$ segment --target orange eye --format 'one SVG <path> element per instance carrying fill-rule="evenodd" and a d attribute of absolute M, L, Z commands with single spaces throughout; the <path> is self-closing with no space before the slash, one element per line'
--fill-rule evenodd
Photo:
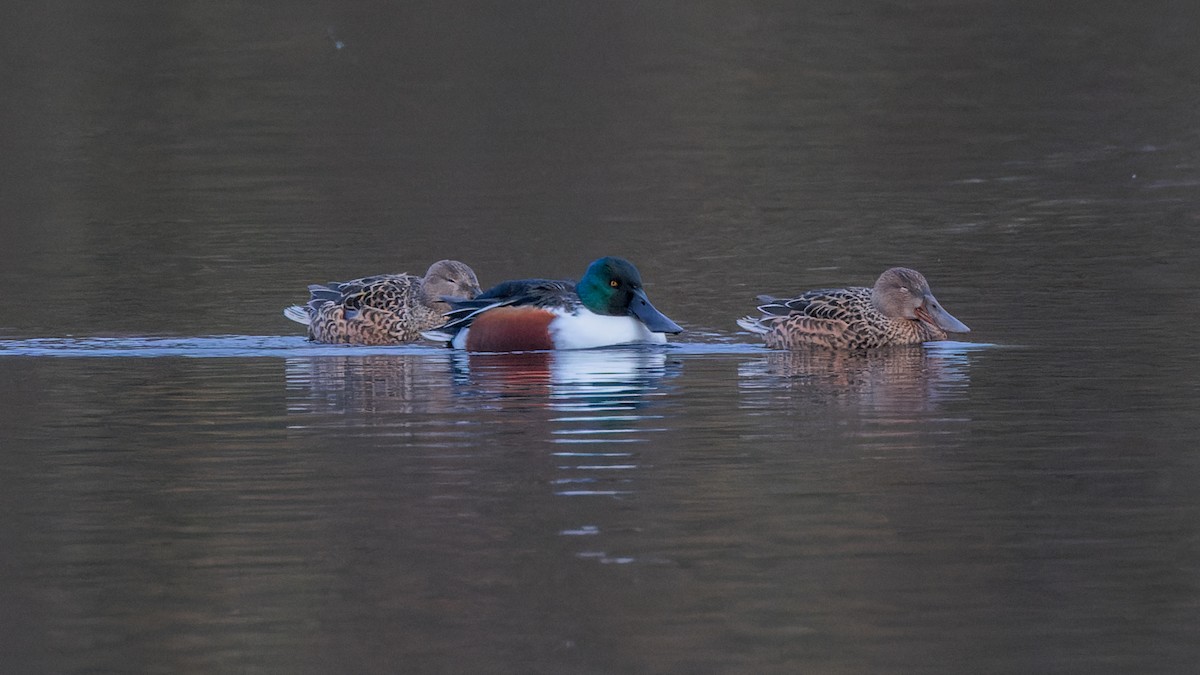
<path fill-rule="evenodd" d="M 618 287 L 620 283 L 616 280 L 610 280 L 609 285 L 614 288 Z"/>

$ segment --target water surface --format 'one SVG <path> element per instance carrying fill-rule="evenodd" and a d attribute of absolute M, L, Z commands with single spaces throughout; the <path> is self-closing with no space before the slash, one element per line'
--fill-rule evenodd
<path fill-rule="evenodd" d="M 0 274 L 0 657 L 12 672 L 960 672 L 1187 673 L 1200 661 L 1200 511 L 1198 310 L 1200 53 L 1188 3 L 1049 5 L 923 3 L 563 4 L 79 3 L 10 8 L 0 26 L 4 89 Z M 310 284 L 388 271 L 418 271 L 445 256 L 469 262 L 485 285 L 521 276 L 572 277 L 606 253 L 636 261 L 655 305 L 689 330 L 672 347 L 470 356 L 427 345 L 379 348 L 310 345 L 280 313 Z M 923 270 L 946 308 L 974 329 L 956 341 L 862 355 L 770 353 L 732 322 L 753 309 L 754 295 L 870 282 L 895 263 Z"/>

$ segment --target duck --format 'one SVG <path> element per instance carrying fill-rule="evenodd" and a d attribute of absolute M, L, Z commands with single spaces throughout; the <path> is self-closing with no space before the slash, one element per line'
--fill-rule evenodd
<path fill-rule="evenodd" d="M 453 309 L 447 300 L 474 298 L 481 290 L 476 275 L 468 265 L 456 260 L 440 260 L 430 266 L 423 277 L 405 273 L 375 275 L 343 282 L 309 285 L 310 298 L 305 306 L 294 305 L 283 310 L 284 317 L 308 327 L 308 340 L 321 343 L 337 343 L 378 346 L 410 343 L 420 340 L 422 332 L 442 325 L 445 321 L 445 314 Z"/>
<path fill-rule="evenodd" d="M 870 349 L 895 345 L 911 345 L 947 339 L 949 333 L 968 333 L 971 329 L 944 309 L 934 296 L 925 277 L 914 269 L 895 267 L 882 272 L 872 288 L 855 287 L 810 290 L 788 300 L 765 295 L 758 296 L 760 316 L 745 316 L 736 323 L 745 330 L 761 335 L 767 348 L 792 350 L 814 347 L 844 350 Z"/>
<path fill-rule="evenodd" d="M 497 352 L 580 349 L 639 343 L 661 344 L 666 342 L 666 334 L 680 334 L 683 329 L 653 306 L 647 297 L 639 271 L 626 259 L 609 256 L 593 261 L 577 284 L 568 280 L 528 279 L 505 281 L 471 299 L 452 300 L 446 324 L 424 334 L 427 338 L 443 341 L 450 347 L 475 352 Z"/>

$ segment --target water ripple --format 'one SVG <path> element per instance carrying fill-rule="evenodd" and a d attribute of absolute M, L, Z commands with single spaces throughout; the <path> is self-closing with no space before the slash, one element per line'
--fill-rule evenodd
<path fill-rule="evenodd" d="M 446 348 L 431 344 L 419 344 L 388 346 L 337 345 L 313 343 L 301 336 L 212 335 L 191 337 L 159 336 L 44 337 L 20 339 L 0 339 L 0 356 L 83 358 L 152 358 L 175 357 L 204 358 L 293 357 L 338 357 L 396 355 L 435 356 L 450 353 Z M 699 354 L 761 353 L 761 345 L 741 343 L 725 343 L 684 342 L 651 348 L 660 353 Z M 614 369 L 601 367 L 592 369 L 592 374 L 613 383 L 621 383 L 624 373 L 619 356 Z M 642 347 L 579 350 L 571 354 L 645 352 Z M 600 366 L 603 359 L 593 362 L 593 366 Z"/>

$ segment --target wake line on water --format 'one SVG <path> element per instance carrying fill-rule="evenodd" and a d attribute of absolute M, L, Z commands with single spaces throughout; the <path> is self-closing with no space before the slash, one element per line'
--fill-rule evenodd
<path fill-rule="evenodd" d="M 453 352 L 448 348 L 431 344 L 420 344 L 389 346 L 334 345 L 313 343 L 301 336 L 260 336 L 218 335 L 193 337 L 158 337 L 146 336 L 37 338 L 18 340 L 0 340 L 0 356 L 79 358 L 157 358 L 170 357 L 203 358 L 319 357 L 388 355 L 441 357 Z M 676 343 L 665 346 L 650 345 L 608 348 L 626 350 L 649 350 L 676 353 L 754 353 L 762 350 L 761 346 L 738 343 L 714 344 L 700 343 Z"/>
<path fill-rule="evenodd" d="M 443 357 L 454 352 L 441 346 L 426 344 L 387 346 L 330 345 L 313 343 L 301 336 L 258 336 L 218 335 L 193 337 L 77 337 L 0 340 L 0 356 L 75 358 L 275 358 L 373 356 L 418 356 Z M 673 342 L 666 345 L 649 345 L 600 348 L 604 350 L 635 351 L 651 351 L 677 355 L 729 354 L 763 354 L 771 351 L 759 344 L 736 342 Z M 997 346 L 983 343 L 948 342 L 928 343 L 925 348 L 938 351 L 966 351 Z"/>

